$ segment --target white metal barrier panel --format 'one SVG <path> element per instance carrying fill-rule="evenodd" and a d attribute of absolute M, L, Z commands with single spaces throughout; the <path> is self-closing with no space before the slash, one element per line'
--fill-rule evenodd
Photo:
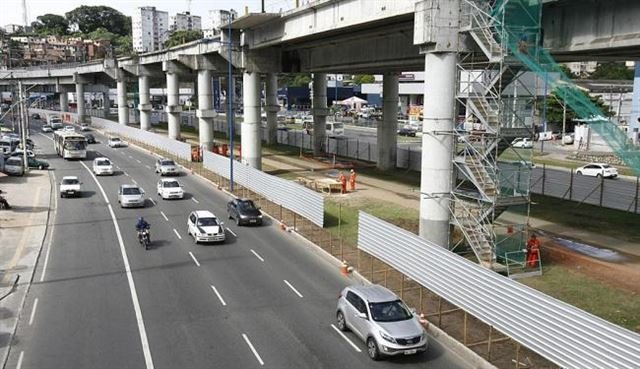
<path fill-rule="evenodd" d="M 233 171 L 234 181 L 235 182 L 251 190 L 264 196 L 269 200 L 297 213 L 306 218 L 322 228 L 324 220 L 324 196 L 321 194 L 294 182 L 268 174 L 237 161 L 234 161 Z M 230 159 L 226 157 L 210 152 L 204 152 L 203 164 L 205 168 L 218 174 L 225 178 L 230 179 Z"/>
<path fill-rule="evenodd" d="M 374 256 L 487 324 L 496 328 L 516 341 L 562 367 L 571 368 L 640 368 L 640 335 L 609 322 L 482 267 L 414 234 L 360 211 L 358 233 L 358 248 Z"/>

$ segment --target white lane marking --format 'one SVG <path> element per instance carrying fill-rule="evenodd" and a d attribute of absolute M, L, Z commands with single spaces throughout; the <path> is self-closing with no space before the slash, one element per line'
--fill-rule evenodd
<path fill-rule="evenodd" d="M 228 230 L 233 236 L 237 238 L 237 236 L 231 229 L 227 228 L 225 229 Z"/>
<path fill-rule="evenodd" d="M 200 264 L 192 252 L 189 252 L 189 254 L 197 266 L 200 267 Z"/>
<path fill-rule="evenodd" d="M 50 137 L 41 133 L 37 133 L 40 135 L 52 141 L 54 141 L 53 138 Z"/>
<path fill-rule="evenodd" d="M 286 280 L 283 280 L 286 285 L 292 290 L 301 298 L 303 298 L 303 296 L 291 283 Z"/>
<path fill-rule="evenodd" d="M 151 166 L 147 165 L 144 166 L 147 167 L 145 168 L 152 169 Z"/>
<path fill-rule="evenodd" d="M 130 154 L 129 157 L 130 159 L 134 159 L 133 158 Z"/>
<path fill-rule="evenodd" d="M 133 304 L 143 352 L 146 369 L 153 369 L 154 367 L 153 361 L 150 350 L 147 334 L 135 285 L 123 239 L 115 214 L 103 188 L 100 183 L 90 169 L 82 162 L 80 162 L 87 170 L 101 191 L 104 198 L 107 203 L 109 212 L 111 216 L 115 229 L 123 260 L 126 274 L 129 286 Z"/>
<path fill-rule="evenodd" d="M 193 199 L 191 200 L 197 204 L 200 202 L 193 197 L 190 199 Z"/>
<path fill-rule="evenodd" d="M 34 319 L 38 304 L 38 298 L 36 297 L 34 301 L 33 307 L 32 310 L 29 321 L 29 325 L 30 327 L 33 323 Z"/>
<path fill-rule="evenodd" d="M 211 287 L 214 292 L 217 296 L 223 306 L 224 306 L 228 305 L 226 303 L 219 292 L 218 291 L 215 286 L 211 285 Z"/>
<path fill-rule="evenodd" d="M 21 369 L 22 364 L 24 356 L 24 351 L 21 351 L 19 355 L 18 361 L 16 367 L 16 369 Z"/>
<path fill-rule="evenodd" d="M 40 278 L 40 282 L 43 282 L 45 277 L 49 259 L 52 246 L 51 238 L 50 237 L 48 244 L 47 250 L 45 256 L 42 273 Z M 55 173 L 52 173 L 52 175 L 54 183 L 54 193 L 57 194 L 57 183 Z M 54 204 L 53 206 L 57 213 L 58 201 L 58 197 L 56 194 L 55 196 L 53 196 L 54 200 Z M 52 232 L 55 227 L 54 223 L 56 222 L 52 223 Z"/>
<path fill-rule="evenodd" d="M 176 229 L 174 228 L 173 230 L 176 235 L 179 239 L 183 239 L 182 238 Z"/>
<path fill-rule="evenodd" d="M 338 329 L 335 325 L 331 324 L 331 327 L 345 340 L 358 352 L 361 352 L 361 349 L 352 342 L 343 332 Z"/>
<path fill-rule="evenodd" d="M 162 212 L 160 212 L 163 217 L 165 220 L 165 221 L 169 221 L 166 215 L 161 211 Z"/>
<path fill-rule="evenodd" d="M 136 185 L 138 184 L 136 180 L 132 178 L 132 182 Z"/>
<path fill-rule="evenodd" d="M 264 363 L 260 356 L 254 347 L 246 334 L 242 334 L 242 336 L 249 347 L 260 364 L 262 367 L 264 364 Z"/>
<path fill-rule="evenodd" d="M 127 172 L 123 172 L 124 175 L 129 177 L 129 174 Z"/>
<path fill-rule="evenodd" d="M 136 159 L 136 163 L 137 161 L 139 164 L 143 164 L 142 163 L 140 160 Z"/>
<path fill-rule="evenodd" d="M 150 202 L 152 202 L 155 206 L 156 204 L 156 203 L 154 199 L 150 198 L 149 197 Z"/>
<path fill-rule="evenodd" d="M 257 252 L 252 249 L 250 251 L 262 262 L 264 262 L 264 260 Z"/>

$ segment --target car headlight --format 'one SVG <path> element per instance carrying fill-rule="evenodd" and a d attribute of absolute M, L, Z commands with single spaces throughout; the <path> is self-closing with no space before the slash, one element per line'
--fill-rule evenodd
<path fill-rule="evenodd" d="M 263 217 L 263 215 L 261 214 L 257 216 L 259 217 L 257 218 L 262 219 Z"/>
<path fill-rule="evenodd" d="M 244 219 L 247 218 L 247 215 L 240 214 L 240 218 Z"/>
<path fill-rule="evenodd" d="M 382 338 L 389 342 L 393 343 L 397 343 L 396 340 L 385 332 L 383 331 L 381 331 L 379 332 Z"/>

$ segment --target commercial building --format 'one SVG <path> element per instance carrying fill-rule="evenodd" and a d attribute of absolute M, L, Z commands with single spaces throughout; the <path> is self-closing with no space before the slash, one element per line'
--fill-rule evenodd
<path fill-rule="evenodd" d="M 235 10 L 218 10 L 210 10 L 206 22 L 204 29 L 204 38 L 214 38 L 220 34 L 220 29 L 231 21 L 237 18 L 239 16 Z"/>
<path fill-rule="evenodd" d="M 180 30 L 197 31 L 201 31 L 201 17 L 199 16 L 190 14 L 190 12 L 186 12 L 182 13 L 178 13 L 174 16 L 171 16 L 171 20 L 170 31 L 172 32 Z"/>
<path fill-rule="evenodd" d="M 132 17 L 132 34 L 133 48 L 136 52 L 141 53 L 153 51 L 162 49 L 162 45 L 167 39 L 169 35 L 169 19 L 168 12 L 156 10 L 155 7 L 150 6 L 148 7 L 139 7 Z"/>

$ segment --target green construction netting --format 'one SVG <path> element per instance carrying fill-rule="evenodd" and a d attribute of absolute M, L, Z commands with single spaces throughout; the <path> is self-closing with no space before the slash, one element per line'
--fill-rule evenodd
<path fill-rule="evenodd" d="M 587 121 L 592 130 L 598 133 L 620 159 L 638 175 L 640 175 L 640 149 L 632 143 L 625 132 L 604 116 L 603 112 L 590 101 L 588 97 L 577 88 L 566 75 L 547 50 L 543 49 L 540 41 L 541 37 L 540 23 L 542 7 L 542 0 L 496 0 L 491 15 L 492 15 L 499 41 L 508 48 L 510 52 L 532 71 L 546 81 L 549 91 L 554 91 L 582 120 Z"/>

